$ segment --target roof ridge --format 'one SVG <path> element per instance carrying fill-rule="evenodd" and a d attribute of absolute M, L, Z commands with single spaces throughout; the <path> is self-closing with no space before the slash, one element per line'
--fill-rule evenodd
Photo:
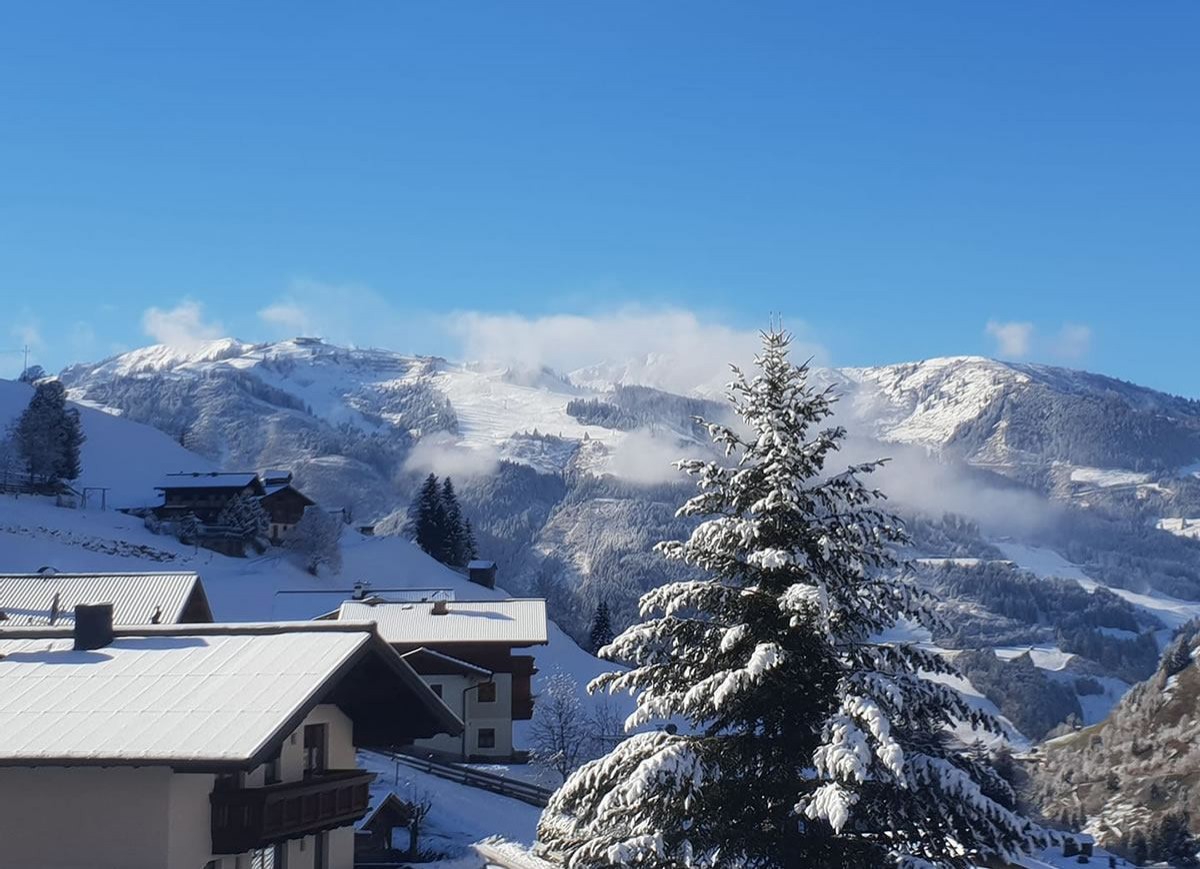
<path fill-rule="evenodd" d="M 109 571 L 91 572 L 69 571 L 57 571 L 45 574 L 37 572 L 0 572 L 0 579 L 9 578 L 24 578 L 53 579 L 79 577 L 138 577 L 161 576 L 190 576 L 199 577 L 199 571 L 191 570 L 167 570 L 165 571 Z"/>
<path fill-rule="evenodd" d="M 201 623 L 164 625 L 115 625 L 113 631 L 114 638 L 125 638 L 147 636 L 166 637 L 211 636 L 240 636 L 271 635 L 295 633 L 376 633 L 376 624 L 372 621 L 356 620 L 318 621 Z M 73 637 L 74 627 L 22 626 L 6 627 L 0 626 L 0 640 L 15 639 L 56 639 Z"/>

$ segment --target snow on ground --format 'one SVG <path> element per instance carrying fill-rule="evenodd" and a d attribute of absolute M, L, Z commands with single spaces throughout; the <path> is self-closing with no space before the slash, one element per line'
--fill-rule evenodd
<path fill-rule="evenodd" d="M 1028 653 L 1036 667 L 1046 670 L 1060 671 L 1067 667 L 1075 655 L 1064 652 L 1055 645 L 1040 645 L 1038 646 L 1021 646 L 995 647 L 994 651 L 997 657 L 1007 661 Z"/>
<path fill-rule="evenodd" d="M 365 751 L 359 753 L 360 766 L 378 774 L 371 787 L 371 805 L 375 805 L 392 790 L 402 799 L 412 799 L 414 795 L 428 797 L 433 805 L 427 820 L 427 831 L 422 835 L 423 846 L 440 851 L 451 857 L 463 857 L 469 844 L 497 835 L 510 841 L 530 845 L 535 839 L 541 808 L 497 794 L 446 780 L 397 763 L 384 755 Z"/>
<path fill-rule="evenodd" d="M 579 396 L 564 384 L 562 391 L 552 391 L 544 386 L 529 386 L 508 382 L 501 371 L 481 371 L 455 365 L 441 371 L 434 378 L 434 385 L 450 399 L 457 415 L 463 443 L 470 446 L 493 446 L 514 433 L 531 431 L 536 428 L 539 432 L 579 440 L 586 435 L 616 444 L 624 433 L 596 426 L 585 425 L 566 413 L 566 402 Z"/>
<path fill-rule="evenodd" d="M 1072 579 L 1091 592 L 1102 585 L 1089 576 L 1078 566 L 1068 561 L 1052 550 L 1007 542 L 997 542 L 997 546 L 1010 558 L 1022 568 L 1042 577 Z M 1157 592 L 1139 593 L 1113 586 L 1103 586 L 1114 594 L 1157 617 L 1171 630 L 1192 619 L 1200 616 L 1200 602 L 1185 601 Z"/>
<path fill-rule="evenodd" d="M 963 677 L 940 674 L 923 673 L 922 676 L 932 681 L 946 685 L 957 690 L 971 707 L 988 713 L 1000 721 L 1005 732 L 1003 737 L 980 730 L 976 730 L 967 724 L 960 724 L 950 731 L 964 744 L 970 744 L 977 740 L 988 746 L 1004 741 L 1018 750 L 1027 750 L 1032 743 L 1009 720 L 1000 713 L 998 707 Z M 937 650 L 951 660 L 957 653 L 951 650 Z"/>
<path fill-rule="evenodd" d="M 1200 516 L 1190 518 L 1166 518 L 1158 520 L 1156 527 L 1161 530 L 1183 537 L 1200 540 Z"/>
<path fill-rule="evenodd" d="M 1086 484 L 1102 488 L 1147 484 L 1151 478 L 1149 474 L 1120 469 L 1114 469 L 1087 467 L 1073 467 L 1070 473 L 1071 482 Z"/>

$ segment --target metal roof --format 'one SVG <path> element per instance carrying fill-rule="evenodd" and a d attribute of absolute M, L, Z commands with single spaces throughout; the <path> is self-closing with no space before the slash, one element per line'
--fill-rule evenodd
<path fill-rule="evenodd" d="M 472 663 L 425 647 L 420 647 L 400 655 L 417 669 L 415 662 L 423 657 L 432 661 L 434 666 L 449 667 L 448 672 L 463 670 L 490 678 L 494 672 Z M 428 668 L 430 673 L 439 674 L 443 671 Z"/>
<path fill-rule="evenodd" d="M 481 601 L 445 601 L 448 611 L 443 615 L 433 614 L 434 601 L 393 602 L 347 601 L 340 606 L 338 618 L 343 620 L 375 621 L 381 635 L 388 643 L 407 645 L 434 645 L 452 643 L 499 643 L 511 645 L 543 644 L 548 643 L 545 601 L 540 599 L 509 599 Z"/>
<path fill-rule="evenodd" d="M 383 650 L 429 708 L 452 724 L 457 720 L 399 657 L 378 640 L 372 624 L 296 623 L 148 627 L 120 630 L 111 644 L 95 651 L 74 651 L 70 631 L 44 630 L 39 638 L 33 630 L 0 638 L 0 765 L 129 764 L 203 766 L 254 762 L 282 738 L 369 647 Z"/>
<path fill-rule="evenodd" d="M 7 618 L 0 620 L 0 629 L 33 625 L 49 625 L 57 596 L 57 613 L 54 623 L 72 623 L 76 604 L 111 603 L 114 607 L 114 624 L 123 625 L 151 624 L 157 611 L 159 624 L 174 624 L 179 622 L 193 594 L 205 595 L 199 576 L 194 572 L 173 572 L 169 573 L 94 573 L 0 574 L 0 610 Z"/>

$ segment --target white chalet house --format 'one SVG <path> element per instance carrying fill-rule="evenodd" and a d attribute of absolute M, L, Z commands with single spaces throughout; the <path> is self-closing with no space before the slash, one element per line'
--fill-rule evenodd
<path fill-rule="evenodd" d="M 376 596 L 344 602 L 329 618 L 376 622 L 381 637 L 393 646 L 466 725 L 461 735 L 444 734 L 414 741 L 414 747 L 434 754 L 461 759 L 508 759 L 514 757 L 513 720 L 529 720 L 533 712 L 532 676 L 537 672 L 532 656 L 515 651 L 549 642 L 544 599 L 455 600 L 448 595 L 431 600 L 388 601 Z"/>
<path fill-rule="evenodd" d="M 352 869 L 354 824 L 367 813 L 371 774 L 356 767 L 356 749 L 396 747 L 437 733 L 459 734 L 462 723 L 369 623 L 335 622 L 113 626 L 111 604 L 80 605 L 66 624 L 13 627 L 0 631 L 0 866 L 61 869 Z"/>

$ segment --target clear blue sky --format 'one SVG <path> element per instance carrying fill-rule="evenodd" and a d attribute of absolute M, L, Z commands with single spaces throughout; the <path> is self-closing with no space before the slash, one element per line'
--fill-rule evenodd
<path fill-rule="evenodd" d="M 20 367 L 10 351 L 30 338 L 47 368 L 147 343 L 144 310 L 197 301 L 202 321 L 251 340 L 273 333 L 258 312 L 316 283 L 355 286 L 413 329 L 395 328 L 397 349 L 447 352 L 451 340 L 416 325 L 447 311 L 602 314 L 626 306 L 695 309 L 703 319 L 750 328 L 780 310 L 841 364 L 870 364 L 949 354 L 1000 352 L 1083 367 L 1200 397 L 1200 5 L 1193 2 L 887 2 L 850 4 L 607 2 L 98 3 L 7 3 L 0 17 L 0 342 L 0 373 Z M 363 342 L 382 343 L 364 325 Z"/>

